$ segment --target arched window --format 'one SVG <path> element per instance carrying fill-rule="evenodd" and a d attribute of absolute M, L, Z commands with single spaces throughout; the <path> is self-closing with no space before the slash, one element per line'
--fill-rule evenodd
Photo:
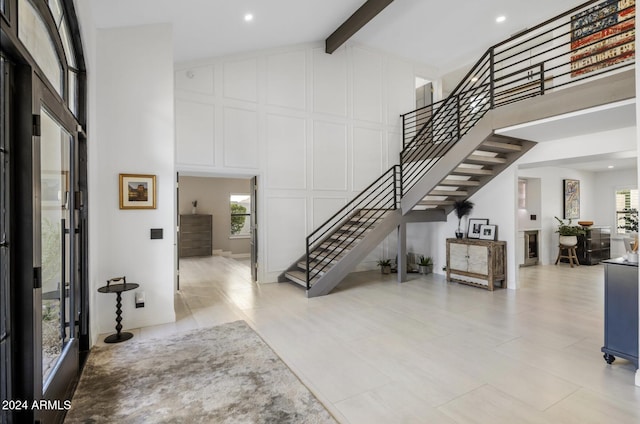
<path fill-rule="evenodd" d="M 78 76 L 80 71 L 69 26 L 69 20 L 63 4 L 61 0 L 48 0 L 47 2 L 34 0 L 18 0 L 18 37 L 31 55 L 46 78 L 53 88 L 65 102 L 74 115 L 78 117 Z M 45 14 L 43 3 L 48 6 Z"/>

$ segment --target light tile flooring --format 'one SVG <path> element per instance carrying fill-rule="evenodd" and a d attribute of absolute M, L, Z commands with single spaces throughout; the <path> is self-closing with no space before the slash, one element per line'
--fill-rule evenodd
<path fill-rule="evenodd" d="M 331 295 L 307 300 L 302 289 L 288 284 L 252 285 L 247 263 L 221 257 L 181 260 L 181 289 L 176 298 L 177 323 L 134 330 L 137 337 L 149 338 L 241 319 L 246 320 L 343 424 L 402 423 L 580 423 L 640 423 L 640 388 L 634 385 L 634 366 L 621 358 L 609 367 L 599 352 L 603 342 L 603 267 L 538 266 L 520 269 L 521 289 L 490 292 L 463 285 L 446 283 L 443 277 L 410 275 L 410 282 L 397 284 L 394 276 L 382 276 L 377 272 L 352 273 Z"/>

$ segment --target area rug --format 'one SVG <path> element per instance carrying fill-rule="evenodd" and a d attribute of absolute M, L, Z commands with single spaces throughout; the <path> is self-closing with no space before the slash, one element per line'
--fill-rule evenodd
<path fill-rule="evenodd" d="M 217 326 L 183 333 L 167 339 L 139 340 L 134 339 L 118 345 L 97 346 L 92 349 L 64 423 L 306 423 L 337 423 L 325 408 L 257 334 L 243 320 Z"/>

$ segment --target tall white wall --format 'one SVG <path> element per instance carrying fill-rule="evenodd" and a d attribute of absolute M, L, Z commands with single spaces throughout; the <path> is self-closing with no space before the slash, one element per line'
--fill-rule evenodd
<path fill-rule="evenodd" d="M 596 180 L 596 173 L 576 170 L 568 167 L 539 167 L 541 168 L 525 169 L 520 171 L 518 175 L 522 177 L 539 178 L 541 187 L 541 212 L 538 218 L 538 228 L 541 228 L 539 250 L 540 260 L 542 264 L 554 263 L 556 259 L 558 250 L 558 234 L 555 233 L 558 223 L 554 217 L 563 218 L 563 179 L 574 179 L 580 181 L 580 220 L 592 220 L 599 225 L 606 225 L 596 220 L 596 210 L 602 206 L 597 197 Z M 572 224 L 576 225 L 578 220 L 574 219 Z"/>
<path fill-rule="evenodd" d="M 111 277 L 126 275 L 127 282 L 138 283 L 146 296 L 145 308 L 134 309 L 134 293 L 123 293 L 123 327 L 133 328 L 175 321 L 174 304 L 174 276 L 175 210 L 173 56 L 172 29 L 168 23 L 137 27 L 97 30 L 95 46 L 95 67 L 89 68 L 90 94 L 89 109 L 94 120 L 89 126 L 88 146 L 89 150 L 90 212 L 90 292 L 91 318 L 95 333 L 112 332 L 115 325 L 115 295 L 99 294 L 95 291 Z M 121 173 L 155 174 L 157 186 L 157 208 L 153 210 L 119 210 L 118 175 Z M 165 237 L 160 240 L 150 240 L 150 228 L 163 228 Z"/>
<path fill-rule="evenodd" d="M 323 44 L 291 46 L 279 49 L 176 65 L 175 79 L 176 93 L 177 169 L 181 172 L 196 172 L 200 175 L 235 176 L 258 176 L 258 219 L 260 243 L 259 282 L 275 281 L 278 275 L 305 252 L 305 237 L 392 165 L 398 163 L 402 131 L 400 114 L 414 110 L 415 99 L 414 76 L 434 74 L 404 60 L 358 46 L 349 45 L 330 55 L 325 54 Z M 371 255 L 368 261 L 375 266 L 374 260 L 381 256 L 395 256 L 395 247 L 389 248 L 387 242 Z"/>

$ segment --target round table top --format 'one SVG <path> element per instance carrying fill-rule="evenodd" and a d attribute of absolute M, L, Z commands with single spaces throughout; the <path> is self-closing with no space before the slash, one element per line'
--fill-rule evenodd
<path fill-rule="evenodd" d="M 98 288 L 98 292 L 103 293 L 117 293 L 132 290 L 138 288 L 140 284 L 134 283 L 126 283 L 122 284 L 112 284 L 108 286 L 105 286 Z"/>

